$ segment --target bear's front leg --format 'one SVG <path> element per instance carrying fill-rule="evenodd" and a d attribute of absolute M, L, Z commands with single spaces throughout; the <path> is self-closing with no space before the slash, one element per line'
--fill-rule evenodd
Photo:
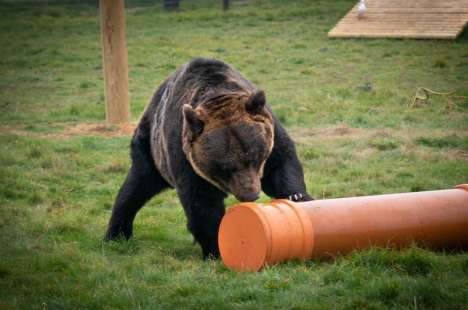
<path fill-rule="evenodd" d="M 169 187 L 169 185 L 163 178 L 155 166 L 149 150 L 149 142 L 143 133 L 141 128 L 138 128 L 135 135 L 132 139 L 131 150 L 132 165 L 125 181 L 121 187 L 117 196 L 104 240 L 108 241 L 123 237 L 128 240 L 132 235 L 134 219 L 137 213 L 144 204 L 156 194 Z"/>
<path fill-rule="evenodd" d="M 308 201 L 313 200 L 312 196 L 309 195 L 306 189 L 302 169 L 297 159 L 291 159 L 276 166 L 270 170 L 265 169 L 265 174 L 262 180 L 262 189 L 267 195 L 276 199 L 287 199 L 295 202 Z"/>
<path fill-rule="evenodd" d="M 217 239 L 220 222 L 225 213 L 224 199 L 227 195 L 201 178 L 194 178 L 191 182 L 182 188 L 178 188 L 177 191 L 185 212 L 188 221 L 187 226 L 189 230 L 200 245 L 202 249 L 204 259 L 219 257 L 219 251 Z"/>
<path fill-rule="evenodd" d="M 265 165 L 262 181 L 262 190 L 268 195 L 277 199 L 288 199 L 297 202 L 314 200 L 307 192 L 302 165 L 298 159 L 294 143 L 290 138 L 280 123 L 276 120 L 274 146 L 272 152 Z"/>

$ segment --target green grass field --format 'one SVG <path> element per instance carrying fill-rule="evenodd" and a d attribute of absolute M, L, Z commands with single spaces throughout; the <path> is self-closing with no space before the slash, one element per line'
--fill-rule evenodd
<path fill-rule="evenodd" d="M 0 309 L 113 309 L 117 308 L 290 309 L 340 309 L 431 308 L 466 309 L 468 302 L 468 253 L 437 253 L 417 248 L 401 251 L 374 249 L 327 261 L 292 262 L 267 268 L 256 274 L 231 273 L 220 261 L 202 261 L 201 251 L 185 228 L 185 217 L 174 191 L 168 191 L 154 198 L 139 214 L 135 222 L 135 238 L 128 242 L 102 243 L 102 239 L 115 197 L 129 166 L 129 135 L 117 135 L 116 128 L 108 127 L 92 132 L 75 128 L 103 122 L 105 118 L 99 20 L 97 7 L 82 5 L 58 5 L 37 1 L 22 3 L 0 0 Z M 310 192 L 316 199 L 449 188 L 468 181 L 468 35 L 466 31 L 457 41 L 389 40 L 328 40 L 325 33 L 354 5 L 355 1 L 279 1 L 249 1 L 247 5 L 236 5 L 227 13 L 221 12 L 221 2 L 182 1 L 182 12 L 167 13 L 145 1 L 130 2 L 126 14 L 132 119 L 136 122 L 157 86 L 180 65 L 197 56 L 218 58 L 230 63 L 266 92 L 269 102 L 296 142 Z M 409 107 L 419 86 L 464 97 L 433 96 Z M 232 206 L 236 201 L 230 196 L 225 203 Z"/>

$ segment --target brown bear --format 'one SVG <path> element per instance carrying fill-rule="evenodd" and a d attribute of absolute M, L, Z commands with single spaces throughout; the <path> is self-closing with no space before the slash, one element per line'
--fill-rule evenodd
<path fill-rule="evenodd" d="M 287 198 L 297 201 L 304 201 L 313 199 L 307 194 L 302 167 L 297 157 L 294 144 L 267 104 L 264 92 L 259 90 L 239 73 L 226 63 L 216 60 L 197 58 L 182 66 L 159 87 L 142 117 L 131 141 L 131 154 L 132 164 L 128 175 L 117 196 L 105 239 L 110 240 L 120 237 L 131 238 L 133 221 L 138 211 L 150 198 L 167 188 L 175 188 L 188 220 L 188 228 L 202 248 L 204 258 L 219 256 L 217 241 L 218 228 L 225 211 L 224 200 L 230 192 L 240 201 L 254 201 L 258 199 L 261 188 L 267 195 L 277 198 Z"/>

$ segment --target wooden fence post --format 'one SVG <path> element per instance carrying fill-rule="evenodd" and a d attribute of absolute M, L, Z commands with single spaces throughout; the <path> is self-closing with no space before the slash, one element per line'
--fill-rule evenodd
<path fill-rule="evenodd" d="M 125 31 L 124 0 L 100 0 L 101 33 L 103 53 L 103 67 L 105 83 L 106 115 L 107 122 L 115 124 L 129 122 L 130 118 L 128 82 L 128 74 L 127 53 Z"/>

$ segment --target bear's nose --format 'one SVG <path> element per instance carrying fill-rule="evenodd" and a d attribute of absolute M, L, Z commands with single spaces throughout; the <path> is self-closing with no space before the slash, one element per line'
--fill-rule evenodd
<path fill-rule="evenodd" d="M 255 201 L 259 198 L 259 194 L 257 193 L 250 193 L 248 194 L 242 194 L 237 197 L 236 197 L 239 201 L 244 202 L 251 202 Z"/>

